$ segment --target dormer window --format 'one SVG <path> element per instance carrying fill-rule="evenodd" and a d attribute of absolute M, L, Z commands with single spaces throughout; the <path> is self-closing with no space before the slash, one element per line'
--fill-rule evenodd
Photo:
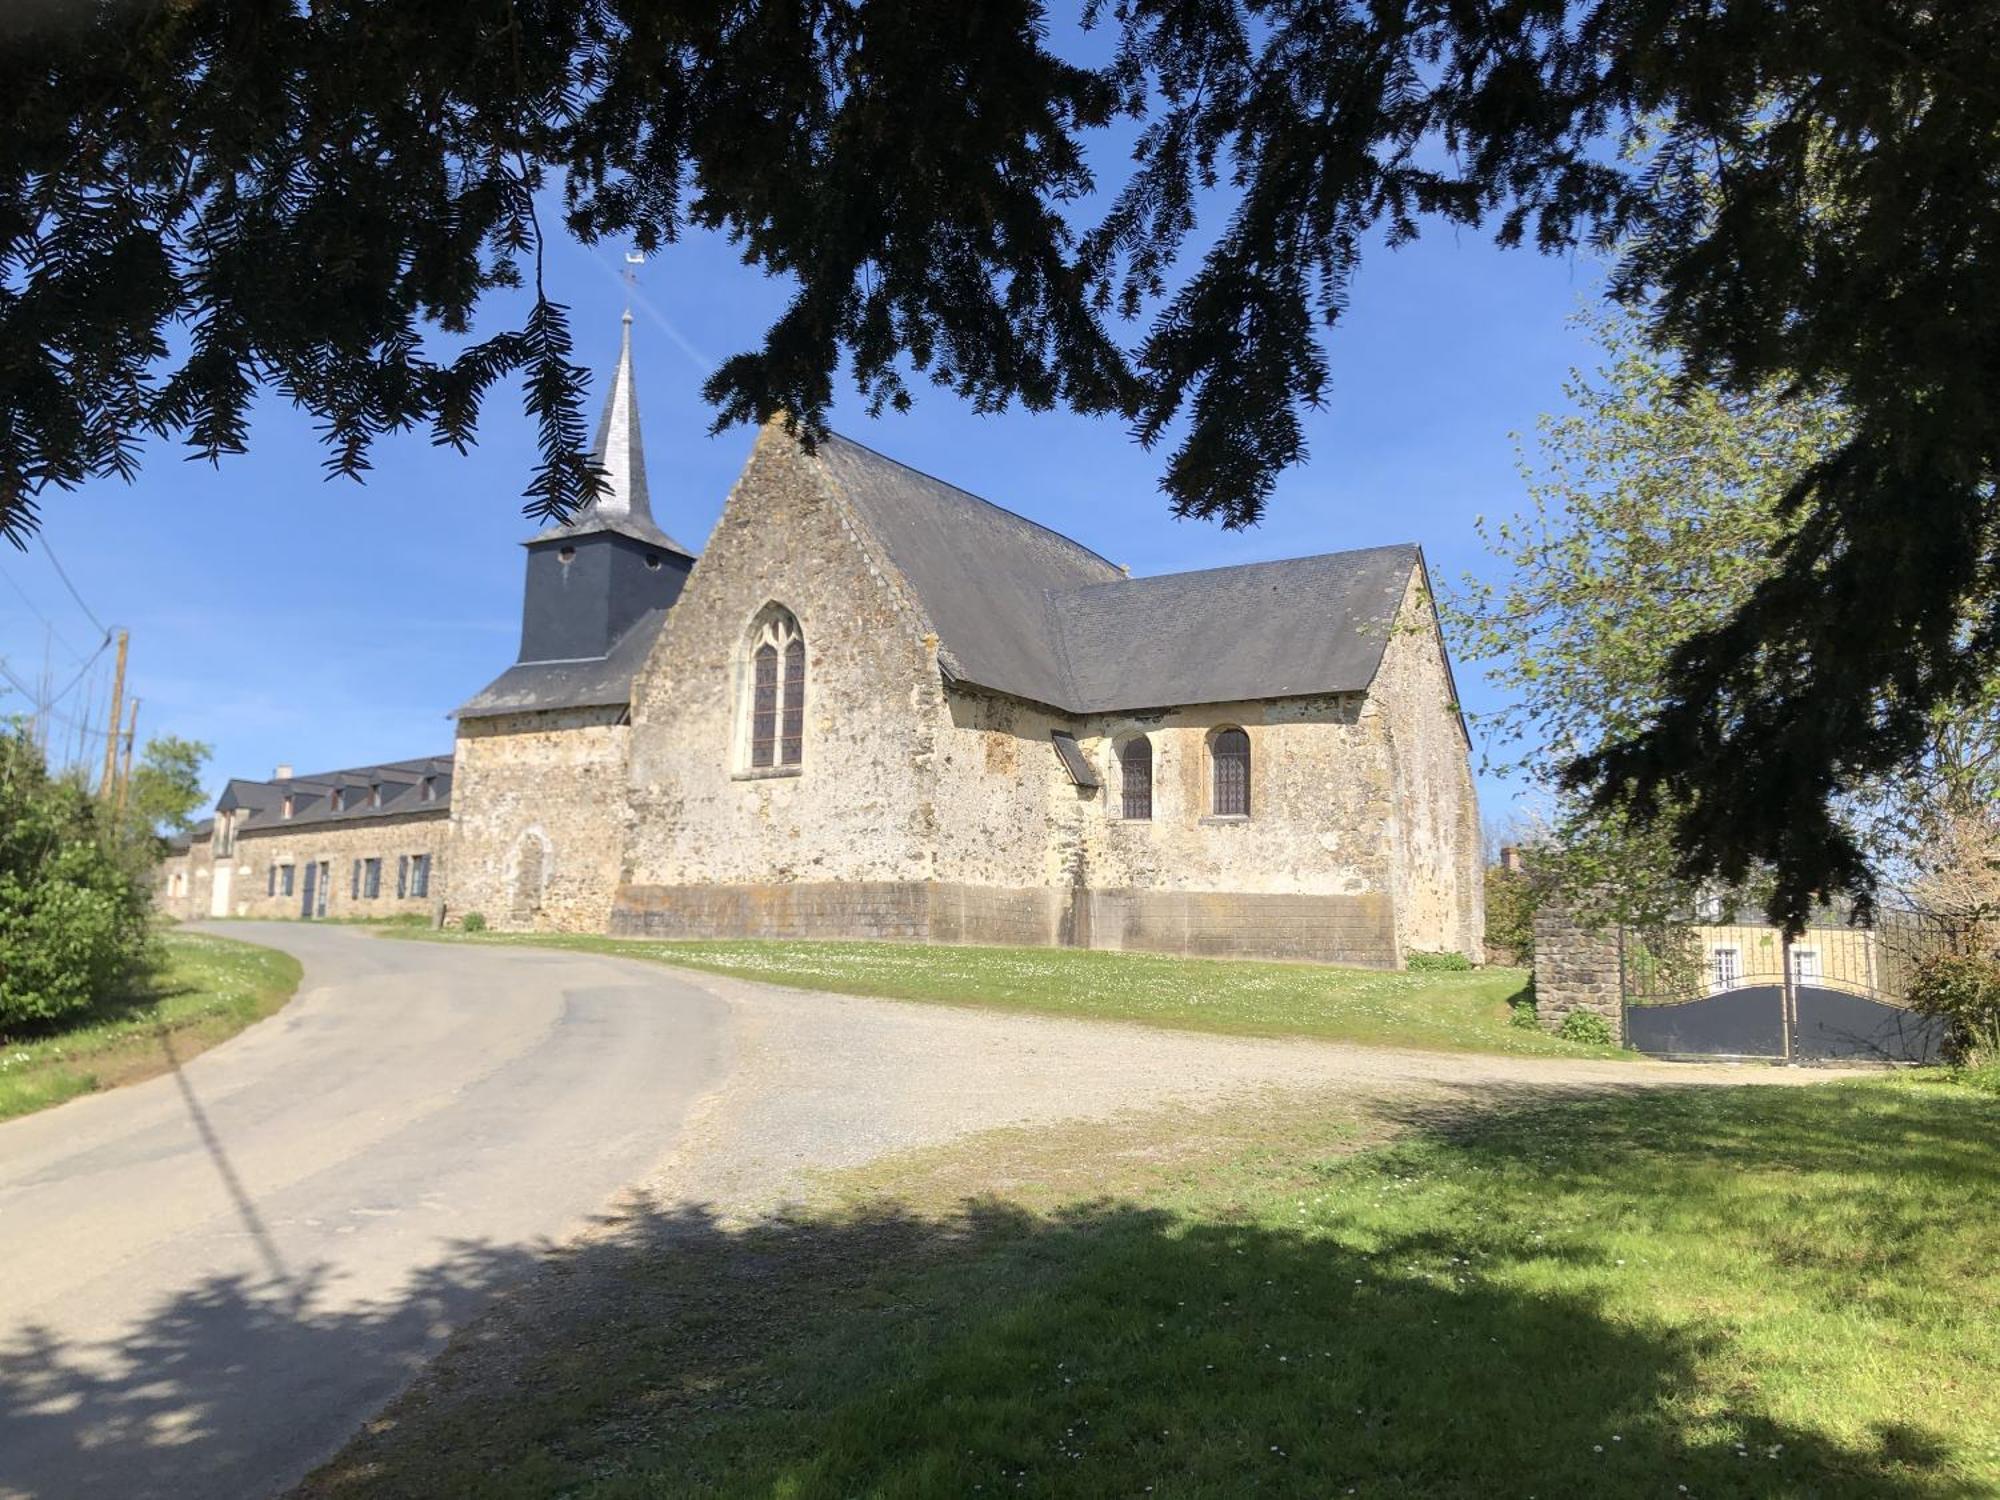
<path fill-rule="evenodd" d="M 329 794 L 329 812 L 338 813 L 343 810 L 343 792 L 341 788 L 334 787 Z"/>
<path fill-rule="evenodd" d="M 426 776 L 421 779 L 419 790 L 420 801 L 429 802 L 436 799 L 435 777 Z"/>
<path fill-rule="evenodd" d="M 380 783 L 371 783 L 368 803 L 371 808 L 379 808 L 382 804 L 382 791 Z"/>
<path fill-rule="evenodd" d="M 281 817 L 285 819 L 293 818 L 294 811 L 294 800 L 292 795 L 288 793 L 282 798 Z"/>

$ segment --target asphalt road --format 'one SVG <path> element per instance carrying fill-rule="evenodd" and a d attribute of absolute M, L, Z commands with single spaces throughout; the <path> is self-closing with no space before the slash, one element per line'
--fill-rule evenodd
<path fill-rule="evenodd" d="M 729 1033 L 724 1002 L 670 974 L 583 955 L 386 941 L 350 928 L 224 923 L 213 930 L 289 950 L 306 965 L 301 994 L 279 1015 L 156 1079 L 0 1125 L 0 1497 L 263 1497 L 287 1488 L 388 1401 L 459 1326 L 534 1267 L 537 1250 L 585 1220 L 673 1148 L 691 1102 L 724 1074 Z"/>

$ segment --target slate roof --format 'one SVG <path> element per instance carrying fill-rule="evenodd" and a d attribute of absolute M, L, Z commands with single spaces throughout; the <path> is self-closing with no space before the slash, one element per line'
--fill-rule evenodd
<path fill-rule="evenodd" d="M 442 755 L 266 781 L 231 778 L 217 804 L 217 812 L 242 811 L 247 815 L 237 825 L 239 835 L 321 824 L 344 824 L 417 813 L 443 813 L 449 810 L 453 768 L 453 756 Z M 337 812 L 331 807 L 334 788 L 342 789 L 344 805 Z M 431 800 L 423 801 L 421 787 L 427 777 L 435 790 Z M 370 806 L 370 790 L 377 785 L 381 790 L 380 806 Z M 292 797 L 292 816 L 282 815 L 287 794 Z"/>
<path fill-rule="evenodd" d="M 1416 546 L 1407 544 L 1135 579 L 1053 593 L 1050 600 L 1070 671 L 1066 708 L 1096 713 L 1214 702 L 1364 691 L 1374 679 L 1411 575 L 1421 560 Z"/>
<path fill-rule="evenodd" d="M 629 703 L 631 686 L 664 622 L 666 609 L 645 612 L 620 636 L 607 656 L 572 660 L 516 663 L 454 712 L 459 719 L 490 717 L 511 713 L 549 711 L 566 708 L 606 706 Z"/>
<path fill-rule="evenodd" d="M 592 464 L 605 472 L 599 496 L 566 523 L 550 526 L 531 540 L 535 542 L 607 531 L 620 534 L 692 557 L 693 553 L 662 530 L 652 516 L 631 350 L 631 313 L 624 313 L 620 355 L 601 415 L 590 457 Z"/>
<path fill-rule="evenodd" d="M 1067 707 L 1068 675 L 1050 608 L 1050 591 L 1121 581 L 1119 567 L 1065 536 L 849 440 L 834 435 L 818 444 L 817 458 L 912 590 L 940 639 L 942 660 L 954 679 L 1056 706 Z"/>
<path fill-rule="evenodd" d="M 1095 553 L 1060 534 L 846 439 L 832 437 L 818 445 L 819 461 L 912 591 L 940 640 L 940 662 L 955 680 L 1081 714 L 1138 710 L 1237 700 L 1362 691 L 1372 683 L 1412 571 L 1422 566 L 1420 549 L 1408 544 L 1134 579 Z"/>

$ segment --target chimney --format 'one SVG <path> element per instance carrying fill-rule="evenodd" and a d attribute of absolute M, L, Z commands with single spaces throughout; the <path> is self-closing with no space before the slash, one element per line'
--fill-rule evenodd
<path fill-rule="evenodd" d="M 280 763 L 275 767 L 273 781 L 284 781 L 292 779 L 294 774 L 294 769 L 291 763 Z"/>
<path fill-rule="evenodd" d="M 1522 867 L 1520 852 L 1517 846 L 1502 846 L 1499 852 L 1501 869 L 1511 872 L 1519 871 Z"/>

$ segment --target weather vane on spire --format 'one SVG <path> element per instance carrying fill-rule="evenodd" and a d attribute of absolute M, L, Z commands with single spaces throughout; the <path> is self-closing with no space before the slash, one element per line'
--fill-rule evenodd
<path fill-rule="evenodd" d="M 645 256 L 641 253 L 627 251 L 624 256 L 625 270 L 620 274 L 626 288 L 626 304 L 624 312 L 624 321 L 631 322 L 631 303 L 636 287 L 637 268 L 645 264 Z"/>

